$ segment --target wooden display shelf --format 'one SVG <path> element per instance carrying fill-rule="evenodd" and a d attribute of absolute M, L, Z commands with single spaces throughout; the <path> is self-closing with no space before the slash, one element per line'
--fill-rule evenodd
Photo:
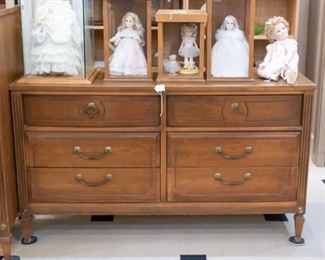
<path fill-rule="evenodd" d="M 104 25 L 90 25 L 85 27 L 86 29 L 95 30 L 104 30 Z"/>
<path fill-rule="evenodd" d="M 157 22 L 170 23 L 206 23 L 207 21 L 207 14 L 205 11 L 197 10 L 159 10 L 156 14 L 156 20 Z"/>

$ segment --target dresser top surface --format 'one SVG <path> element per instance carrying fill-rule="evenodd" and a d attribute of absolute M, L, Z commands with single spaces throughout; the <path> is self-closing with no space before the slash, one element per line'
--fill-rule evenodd
<path fill-rule="evenodd" d="M 314 83 L 302 74 L 299 75 L 297 82 L 293 85 L 288 85 L 285 81 L 281 80 L 277 82 L 271 82 L 255 77 L 253 81 L 243 81 L 197 82 L 154 82 L 150 81 L 146 82 L 139 82 L 125 81 L 121 82 L 105 80 L 103 73 L 100 73 L 92 84 L 75 84 L 73 83 L 65 84 L 61 77 L 60 81 L 53 80 L 53 83 L 48 83 L 23 80 L 19 80 L 10 85 L 10 91 L 26 91 L 31 92 L 35 91 L 40 92 L 44 91 L 57 92 L 63 91 L 68 92 L 103 92 L 112 93 L 116 92 L 123 93 L 154 93 L 154 87 L 158 84 L 165 84 L 167 93 L 171 94 L 176 93 L 209 93 L 222 94 L 227 92 L 232 93 L 240 92 L 275 93 L 288 93 L 306 91 L 313 91 L 316 87 L 315 83 Z"/>

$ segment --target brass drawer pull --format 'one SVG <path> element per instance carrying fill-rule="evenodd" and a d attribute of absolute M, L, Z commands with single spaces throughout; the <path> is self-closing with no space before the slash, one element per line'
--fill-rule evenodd
<path fill-rule="evenodd" d="M 103 158 L 108 155 L 112 153 L 112 148 L 109 146 L 108 146 L 104 148 L 104 152 L 100 154 L 96 155 L 87 155 L 87 154 L 82 152 L 80 146 L 75 146 L 73 149 L 73 153 L 81 157 L 86 160 L 98 160 Z"/>
<path fill-rule="evenodd" d="M 224 159 L 229 160 L 239 160 L 244 158 L 249 155 L 253 153 L 253 147 L 251 146 L 247 146 L 244 151 L 243 154 L 237 155 L 232 155 L 226 154 L 221 146 L 217 146 L 215 149 L 215 152 L 218 154 L 222 155 Z"/>
<path fill-rule="evenodd" d="M 83 174 L 76 174 L 75 176 L 75 180 L 80 183 L 86 186 L 91 187 L 97 187 L 102 186 L 111 181 L 112 181 L 112 174 L 106 174 L 104 180 L 99 182 L 89 182 L 84 179 L 82 175 Z"/>
<path fill-rule="evenodd" d="M 89 102 L 87 106 L 84 111 L 84 112 L 87 116 L 90 119 L 94 119 L 98 117 L 100 112 L 98 108 L 97 107 L 95 102 Z"/>
<path fill-rule="evenodd" d="M 248 181 L 252 179 L 252 174 L 250 173 L 245 173 L 243 179 L 244 180 L 234 181 L 227 181 L 223 179 L 223 175 L 220 173 L 215 173 L 214 175 L 214 179 L 217 181 L 221 182 L 223 185 L 234 186 L 238 186 L 243 184 Z"/>

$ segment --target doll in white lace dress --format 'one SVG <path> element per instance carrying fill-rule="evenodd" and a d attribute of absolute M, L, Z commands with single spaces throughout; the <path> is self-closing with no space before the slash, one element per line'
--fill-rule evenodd
<path fill-rule="evenodd" d="M 211 73 L 213 77 L 248 77 L 249 65 L 249 46 L 246 39 L 245 35 L 243 31 L 239 29 L 239 25 L 236 18 L 233 16 L 227 16 L 224 21 L 220 29 L 218 29 L 215 36 L 216 38 L 216 42 L 212 48 L 211 67 Z"/>
<path fill-rule="evenodd" d="M 277 81 L 280 77 L 287 81 L 288 84 L 293 84 L 296 82 L 298 74 L 298 66 L 299 62 L 298 47 L 297 41 L 289 38 L 288 34 L 289 28 L 289 23 L 282 17 L 273 17 L 266 22 L 265 27 L 265 33 L 267 37 L 272 43 L 267 46 L 267 52 L 266 56 L 263 61 L 259 66 L 257 72 L 260 77 L 270 80 Z"/>
<path fill-rule="evenodd" d="M 139 76 L 143 76 L 147 75 L 147 62 L 144 54 L 143 47 L 145 44 L 143 39 L 144 31 L 143 27 L 139 18 L 137 14 L 130 12 L 125 14 L 122 20 L 122 24 L 118 27 L 118 31 L 115 36 L 110 39 L 110 42 L 113 42 L 116 47 L 112 55 L 109 66 L 109 70 L 111 75 L 124 75 Z"/>
<path fill-rule="evenodd" d="M 82 70 L 82 57 L 81 53 L 82 39 L 82 33 L 75 14 L 69 2 L 64 0 L 49 0 L 35 11 L 34 28 L 32 32 L 31 65 L 31 74 L 36 75 L 60 75 L 77 76 Z"/>
<path fill-rule="evenodd" d="M 193 24 L 186 24 L 182 25 L 181 30 L 182 42 L 180 47 L 178 53 L 181 57 L 184 57 L 184 69 L 188 71 L 189 72 L 192 70 L 198 70 L 195 66 L 194 58 L 199 56 L 200 54 L 200 50 L 197 45 L 196 41 L 197 33 L 198 30 L 197 25 Z"/>

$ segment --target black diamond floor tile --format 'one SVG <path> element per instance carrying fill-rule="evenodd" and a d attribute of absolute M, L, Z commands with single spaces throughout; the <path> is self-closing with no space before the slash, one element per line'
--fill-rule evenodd
<path fill-rule="evenodd" d="M 324 183 L 325 185 L 325 179 L 321 181 Z"/>
<path fill-rule="evenodd" d="M 114 220 L 114 216 L 112 215 L 93 215 L 91 218 L 91 222 L 113 222 Z"/>
<path fill-rule="evenodd" d="M 272 221 L 287 222 L 288 220 L 285 214 L 266 214 L 264 215 L 265 221 Z"/>
<path fill-rule="evenodd" d="M 11 260 L 20 260 L 20 257 L 18 256 L 11 256 Z M 0 260 L 4 259 L 3 258 L 3 256 L 0 256 Z"/>
<path fill-rule="evenodd" d="M 207 259 L 206 255 L 181 255 L 181 260 L 207 260 Z"/>

